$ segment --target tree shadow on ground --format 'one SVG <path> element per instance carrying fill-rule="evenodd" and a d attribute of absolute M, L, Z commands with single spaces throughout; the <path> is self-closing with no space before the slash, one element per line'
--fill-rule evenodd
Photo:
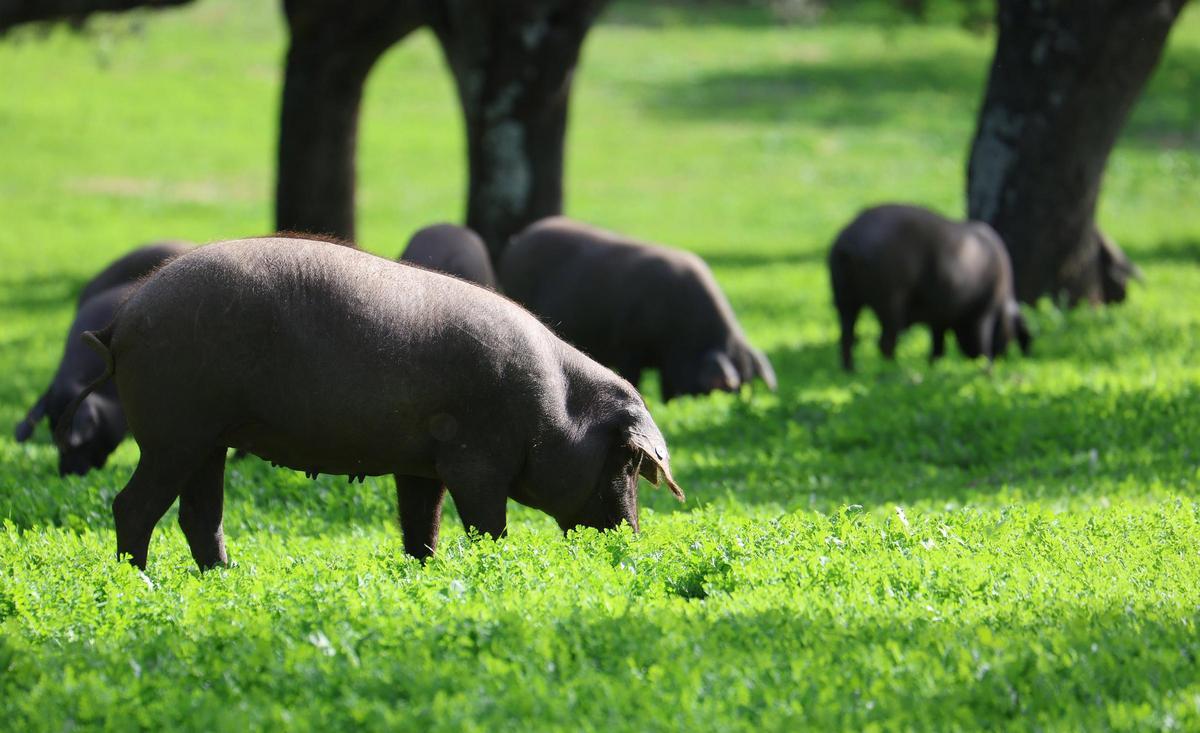
<path fill-rule="evenodd" d="M 902 114 L 914 114 L 917 103 L 928 114 L 973 119 L 984 92 L 991 50 L 913 49 L 905 47 L 891 57 L 875 53 L 847 61 L 782 62 L 777 65 L 726 68 L 643 88 L 642 105 L 655 114 L 672 120 L 708 119 L 766 123 L 793 120 L 824 127 L 881 127 Z M 1200 49 L 1176 48 L 1167 53 L 1121 136 L 1121 144 L 1150 149 L 1200 149 Z M 911 98 L 921 96 L 919 103 Z"/>
<path fill-rule="evenodd" d="M 705 262 L 713 269 L 748 269 L 763 268 L 775 266 L 824 265 L 828 255 L 826 250 L 824 248 L 792 251 L 783 251 L 763 253 L 751 252 L 737 252 L 731 251 L 707 253 L 702 255 Z"/>
<path fill-rule="evenodd" d="M 74 310 L 75 301 L 86 283 L 86 279 L 58 273 L 53 274 L 33 275 L 17 278 L 0 278 L 0 310 L 29 311 L 51 311 L 59 309 Z"/>
<path fill-rule="evenodd" d="M 1165 240 L 1149 248 L 1130 249 L 1130 256 L 1136 263 L 1145 264 L 1177 264 L 1200 265 L 1200 240 L 1192 239 Z"/>
<path fill-rule="evenodd" d="M 884 125 L 899 113 L 905 96 L 920 93 L 931 93 L 961 100 L 962 105 L 977 105 L 982 93 L 986 65 L 977 54 L 943 50 L 921 55 L 908 55 L 887 61 L 869 58 L 837 63 L 819 61 L 727 69 L 703 73 L 694 77 L 646 87 L 642 104 L 653 113 L 672 119 L 712 119 L 751 122 L 777 122 L 783 120 L 801 120 L 807 124 L 835 127 Z"/>
<path fill-rule="evenodd" d="M 1152 384 L 1136 387 L 1088 386 L 1032 391 L 1022 387 L 1025 359 L 1010 366 L 1000 362 L 991 376 L 954 353 L 933 367 L 904 355 L 899 366 L 882 363 L 873 352 L 864 360 L 862 373 L 846 375 L 838 368 L 834 341 L 796 350 L 778 350 L 769 354 L 780 376 L 780 395 L 774 404 L 742 399 L 714 419 L 679 420 L 668 432 L 681 480 L 694 501 L 730 500 L 740 503 L 774 503 L 786 508 L 812 508 L 827 511 L 847 503 L 986 502 L 1001 490 L 1053 500 L 1116 493 L 1133 478 L 1138 491 L 1150 491 L 1150 485 L 1188 487 L 1200 461 L 1200 393 L 1185 384 L 1165 391 Z M 1077 360 L 1081 366 L 1119 362 L 1119 354 L 1064 353 L 1070 344 L 1043 349 L 1028 366 L 1037 368 L 1037 361 Z M 875 347 L 860 343 L 859 352 Z"/>

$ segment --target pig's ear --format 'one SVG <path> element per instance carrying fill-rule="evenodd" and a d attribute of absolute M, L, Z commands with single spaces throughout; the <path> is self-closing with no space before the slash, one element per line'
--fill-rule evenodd
<path fill-rule="evenodd" d="M 657 488 L 664 480 L 672 494 L 681 502 L 686 501 L 684 493 L 671 474 L 669 467 L 669 458 L 664 444 L 658 439 L 638 433 L 630 433 L 629 446 L 636 454 L 640 454 L 640 460 L 639 473 Z"/>
<path fill-rule="evenodd" d="M 769 390 L 773 392 L 777 390 L 777 380 L 773 367 L 764 352 L 749 346 L 749 350 L 752 361 L 755 376 L 762 379 L 767 386 Z"/>

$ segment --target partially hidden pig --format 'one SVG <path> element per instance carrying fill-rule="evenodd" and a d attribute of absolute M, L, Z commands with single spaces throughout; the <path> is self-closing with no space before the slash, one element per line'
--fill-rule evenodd
<path fill-rule="evenodd" d="M 110 264 L 85 286 L 78 302 L 78 310 L 68 331 L 64 353 L 51 383 L 15 428 L 15 438 L 19 443 L 28 440 L 41 420 L 47 417 L 52 431 L 58 430 L 59 419 L 67 405 L 104 371 L 104 362 L 79 339 L 84 331 L 103 329 L 111 321 L 119 305 L 140 284 L 140 279 L 167 261 L 190 249 L 191 245 L 179 242 L 164 242 L 138 248 Z M 125 418 L 114 385 L 106 384 L 94 392 L 75 413 L 59 449 L 59 475 L 83 475 L 92 469 L 101 468 L 126 434 Z"/>
<path fill-rule="evenodd" d="M 644 370 L 658 369 L 663 399 L 721 391 L 734 391 L 758 377 L 772 390 L 776 389 L 776 377 L 767 356 L 749 344 L 728 302 L 705 262 L 695 254 L 634 240 L 562 217 L 554 217 L 538 221 L 513 238 L 499 259 L 499 279 L 505 293 L 531 310 L 565 339 L 637 385 Z"/>
<path fill-rule="evenodd" d="M 113 502 L 118 552 L 144 569 L 152 529 L 178 496 L 179 521 L 196 563 L 203 569 L 228 563 L 222 528 L 224 462 L 228 446 L 310 474 L 395 475 L 404 549 L 420 559 L 436 548 L 444 491 L 449 490 L 464 524 L 496 538 L 505 535 L 507 499 L 544 510 L 565 530 L 578 525 L 610 529 L 625 521 L 636 530 L 638 475 L 667 485 L 681 502 L 684 495 L 671 475 L 666 443 L 635 388 L 556 337 L 534 317 L 504 297 L 470 283 L 347 248 L 314 241 L 265 238 L 211 244 L 176 259 L 153 275 L 124 305 L 110 327 L 83 336 L 108 364 L 105 377 L 114 376 L 141 457 L 132 477 Z"/>
<path fill-rule="evenodd" d="M 107 266 L 84 286 L 77 300 L 77 307 L 81 307 L 85 302 L 95 295 L 113 287 L 124 286 L 137 282 L 171 259 L 193 249 L 195 245 L 188 242 L 169 240 L 138 247 L 114 261 Z"/>
<path fill-rule="evenodd" d="M 473 282 L 493 290 L 497 290 L 497 279 L 485 244 L 479 235 L 469 228 L 446 223 L 441 223 L 422 228 L 413 235 L 400 259 L 407 262 Z"/>
<path fill-rule="evenodd" d="M 1032 338 L 1014 297 L 1011 263 L 1001 238 L 992 228 L 983 222 L 949 220 L 925 208 L 890 203 L 862 211 L 837 237 L 828 258 L 834 302 L 841 322 L 841 355 L 843 367 L 852 372 L 855 324 L 862 308 L 871 308 L 881 324 L 879 346 L 886 359 L 893 359 L 898 335 L 915 322 L 929 325 L 932 336 L 931 362 L 943 356 L 945 332 L 953 331 L 961 351 L 971 359 L 983 355 L 990 360 L 1006 351 L 1008 343 L 1015 338 L 1025 354 L 1030 348 Z"/>

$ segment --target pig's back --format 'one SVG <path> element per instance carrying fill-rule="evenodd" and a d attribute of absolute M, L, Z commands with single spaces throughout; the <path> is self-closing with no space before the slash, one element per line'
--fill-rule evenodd
<path fill-rule="evenodd" d="M 473 285 L 348 248 L 308 240 L 258 239 L 211 244 L 179 258 L 155 274 L 128 302 L 119 317 L 111 346 L 121 387 L 163 394 L 176 388 L 203 395 L 215 405 L 227 405 L 229 421 L 246 412 L 258 421 L 292 426 L 301 433 L 319 434 L 322 422 L 340 414 L 355 416 L 359 441 L 416 425 L 439 413 L 464 414 L 480 403 L 505 409 L 557 380 L 555 339 L 537 320 L 507 299 Z"/>

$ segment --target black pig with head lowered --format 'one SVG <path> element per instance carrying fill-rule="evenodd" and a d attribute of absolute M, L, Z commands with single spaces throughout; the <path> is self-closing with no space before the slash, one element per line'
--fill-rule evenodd
<path fill-rule="evenodd" d="M 507 299 L 478 286 L 350 249 L 312 241 L 266 238 L 209 244 L 159 270 L 123 307 L 110 327 L 84 337 L 106 358 L 142 456 L 132 478 L 112 503 L 119 551 L 144 568 L 152 529 L 178 496 L 179 522 L 200 568 L 228 563 L 222 529 L 223 475 L 226 447 L 242 449 L 272 462 L 314 474 L 395 475 L 405 550 L 419 558 L 436 548 L 444 490 L 450 491 L 464 524 L 497 538 L 505 533 L 507 498 L 547 511 L 564 530 L 579 525 L 608 529 L 626 521 L 636 530 L 638 474 L 657 484 L 663 479 L 680 500 L 684 496 L 670 473 L 667 446 L 635 388 L 554 336 L 537 319 Z"/>
<path fill-rule="evenodd" d="M 497 279 L 485 244 L 478 234 L 468 228 L 446 223 L 424 227 L 413 235 L 400 259 L 407 262 L 473 282 L 493 290 L 497 290 Z"/>
<path fill-rule="evenodd" d="M 15 428 L 15 439 L 22 443 L 31 437 L 38 422 L 47 417 L 52 431 L 57 430 L 60 416 L 68 404 L 92 381 L 104 372 L 104 363 L 92 350 L 85 347 L 79 337 L 84 331 L 101 329 L 111 321 L 122 301 L 140 285 L 140 280 L 165 262 L 191 249 L 192 245 L 180 242 L 163 242 L 137 248 L 113 262 L 88 282 L 79 297 L 77 313 L 69 329 L 62 359 L 50 384 Z M 59 446 L 59 473 L 83 475 L 93 469 L 101 468 L 125 436 L 126 424 L 115 386 L 106 383 L 94 392 L 75 413 L 63 442 Z"/>
<path fill-rule="evenodd" d="M 505 293 L 530 309 L 561 336 L 636 385 L 645 369 L 658 369 L 664 401 L 682 395 L 738 390 L 741 385 L 760 377 L 774 391 L 776 376 L 766 356 L 748 343 L 725 296 L 702 258 L 688 252 L 639 242 L 562 217 L 543 218 L 513 238 L 499 260 L 499 278 Z"/>
<path fill-rule="evenodd" d="M 984 354 L 989 361 L 1005 352 L 1008 344 L 1014 337 L 1027 354 L 1032 338 L 1015 301 L 1010 260 L 1000 236 L 986 223 L 952 221 L 921 207 L 890 204 L 864 210 L 838 236 L 828 257 L 834 300 L 841 322 L 841 357 L 845 370 L 853 370 L 854 328 L 862 307 L 873 309 L 881 324 L 880 349 L 886 358 L 893 359 L 898 334 L 914 323 L 928 323 L 932 336 L 931 361 L 943 356 L 945 331 L 953 331 L 961 351 L 971 359 Z"/>

